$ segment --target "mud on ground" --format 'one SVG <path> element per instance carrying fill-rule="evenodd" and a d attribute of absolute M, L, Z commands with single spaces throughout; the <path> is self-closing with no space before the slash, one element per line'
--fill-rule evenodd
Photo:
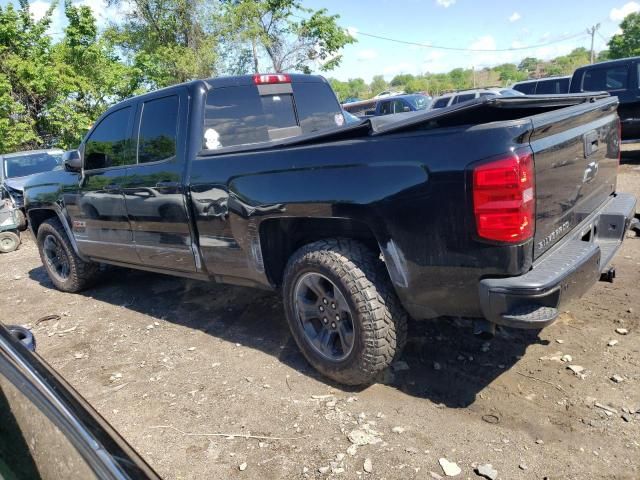
<path fill-rule="evenodd" d="M 364 389 L 345 389 L 320 377 L 304 360 L 288 333 L 278 295 L 245 288 L 224 286 L 120 269 L 110 270 L 99 285 L 78 296 L 55 291 L 42 268 L 34 242 L 26 237 L 19 251 L 0 256 L 0 317 L 4 323 L 30 324 L 37 338 L 39 354 L 56 369 L 105 417 L 162 477 L 169 479 L 222 478 L 268 479 L 283 478 L 323 478 L 430 479 L 432 472 L 444 475 L 438 461 L 442 456 L 462 468 L 461 478 L 476 478 L 474 464 L 492 464 L 501 479 L 531 479 L 640 478 L 640 412 L 640 396 L 640 238 L 628 238 L 615 260 L 618 275 L 614 284 L 598 283 L 584 298 L 569 305 L 556 323 L 539 333 L 503 329 L 489 345 L 471 336 L 469 323 L 448 319 L 412 324 L 410 340 L 398 370 L 388 372 L 382 382 Z M 640 195 L 640 167 L 635 163 L 621 166 L 619 189 Z M 362 431 L 361 439 L 378 443 L 353 447 L 348 433 Z M 241 434 L 284 439 L 208 436 L 204 434 Z M 35 324 L 37 319 L 50 314 L 60 315 L 60 320 Z M 584 367 L 580 376 L 567 369 L 569 365 Z M 371 459 L 371 474 L 363 471 L 365 459 Z M 625 336 L 615 332 L 619 327 L 629 330 Z M 623 378 L 619 384 L 611 379 L 615 374 Z"/>

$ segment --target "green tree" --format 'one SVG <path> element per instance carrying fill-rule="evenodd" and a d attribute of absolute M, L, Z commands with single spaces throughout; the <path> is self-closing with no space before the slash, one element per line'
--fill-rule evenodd
<path fill-rule="evenodd" d="M 390 85 L 394 87 L 404 86 L 415 78 L 412 74 L 400 74 L 398 75 L 397 75 L 391 80 Z"/>
<path fill-rule="evenodd" d="M 375 75 L 372 79 L 370 86 L 370 90 L 373 95 L 375 95 L 381 92 L 386 90 L 388 86 L 387 82 L 384 79 L 383 75 Z"/>
<path fill-rule="evenodd" d="M 22 0 L 17 10 L 11 3 L 4 8 L 0 7 L 0 152 L 4 152 L 50 146 L 70 147 L 77 144 L 81 136 L 100 113 L 111 104 L 133 93 L 137 89 L 129 68 L 120 62 L 108 45 L 98 38 L 96 25 L 90 9 L 85 6 L 77 7 L 72 5 L 70 0 L 64 4 L 68 23 L 64 36 L 60 42 L 53 44 L 50 36 L 46 33 L 51 21 L 51 16 L 56 4 L 52 4 L 41 20 L 35 22 L 29 12 L 29 5 L 26 0 Z"/>
<path fill-rule="evenodd" d="M 162 87 L 194 79 L 214 76 L 217 72 L 219 34 L 215 3 L 204 0 L 107 0 L 109 5 L 127 4 L 129 13 L 123 23 L 110 26 L 105 33 L 105 38 L 114 46 L 124 53 L 127 61 L 137 70 L 141 82 L 152 88 Z"/>
<path fill-rule="evenodd" d="M 326 9 L 315 10 L 304 8 L 298 0 L 223 0 L 223 21 L 227 26 L 225 33 L 227 37 L 240 44 L 245 43 L 252 53 L 255 73 L 260 70 L 259 61 L 261 54 L 265 54 L 271 64 L 269 68 L 276 72 L 293 71 L 311 72 L 317 65 L 321 71 L 328 71 L 338 66 L 342 58 L 340 51 L 346 45 L 357 41 L 337 24 L 339 15 L 329 15 Z M 302 18 L 303 14 L 309 18 Z"/>
<path fill-rule="evenodd" d="M 37 122 L 53 95 L 57 77 L 56 72 L 51 60 L 51 39 L 46 33 L 51 21 L 51 15 L 55 7 L 53 3 L 41 20 L 34 22 L 29 12 L 29 5 L 27 1 L 21 1 L 17 9 L 10 3 L 5 7 L 0 7 L 0 110 L 2 114 L 0 118 L 0 151 L 4 152 L 24 148 L 35 148 L 43 143 Z"/>
<path fill-rule="evenodd" d="M 609 57 L 612 59 L 628 57 L 640 55 L 640 13 L 632 13 L 627 15 L 620 25 L 621 33 L 613 36 L 608 43 L 609 49 Z"/>
<path fill-rule="evenodd" d="M 540 60 L 534 57 L 525 57 L 518 65 L 518 70 L 525 72 L 529 75 L 537 71 L 538 66 L 541 62 Z"/>
<path fill-rule="evenodd" d="M 514 82 L 526 79 L 528 76 L 528 72 L 519 70 L 515 64 L 510 63 L 506 63 L 493 68 L 493 70 L 499 74 L 499 79 L 504 85 L 513 83 Z"/>

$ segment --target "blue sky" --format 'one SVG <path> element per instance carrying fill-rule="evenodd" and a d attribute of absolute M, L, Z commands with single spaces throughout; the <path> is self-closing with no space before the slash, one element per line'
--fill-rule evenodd
<path fill-rule="evenodd" d="M 602 24 L 595 38 L 595 49 L 600 50 L 606 48 L 606 42 L 619 28 L 620 20 L 628 13 L 640 10 L 640 3 L 621 0 L 535 0 L 486 1 L 472 0 L 304 0 L 304 5 L 313 8 L 327 8 L 329 12 L 339 14 L 341 24 L 363 32 L 420 43 L 479 49 L 522 47 L 547 43 L 583 32 L 582 36 L 544 47 L 508 52 L 456 52 L 409 46 L 357 35 L 358 43 L 344 48 L 342 66 L 327 75 L 343 80 L 360 76 L 368 81 L 374 74 L 383 73 L 387 79 L 399 73 L 445 72 L 457 67 L 480 68 L 506 62 L 517 62 L 528 55 L 546 59 L 567 53 L 578 46 L 590 48 L 590 38 L 586 33 L 586 28 L 598 23 Z"/>
<path fill-rule="evenodd" d="M 369 81 L 374 74 L 383 74 L 388 79 L 399 73 L 445 72 L 457 67 L 480 68 L 506 62 L 517 62 L 528 55 L 546 59 L 565 54 L 579 46 L 590 48 L 590 38 L 586 33 L 586 28 L 598 23 L 602 24 L 595 38 L 596 51 L 605 48 L 607 40 L 619 30 L 619 24 L 625 14 L 640 10 L 640 1 L 610 0 L 535 0 L 492 0 L 301 0 L 305 7 L 316 9 L 325 8 L 331 13 L 340 15 L 340 24 L 354 33 L 358 42 L 345 48 L 343 52 L 343 62 L 339 68 L 326 74 L 343 80 L 359 77 Z M 583 33 L 579 36 L 546 46 L 517 51 L 501 52 L 455 52 L 400 44 L 364 36 L 358 31 L 418 43 L 485 50 L 521 47 L 551 43 L 561 39 Z M 121 19 L 123 13 L 114 8 L 106 9 L 104 0 L 78 0 L 77 3 L 91 6 L 101 25 Z M 51 3 L 47 0 L 31 1 L 32 14 L 37 18 L 43 15 Z M 63 30 L 64 17 L 60 5 L 55 12 L 51 31 L 55 34 Z M 0 0 L 0 5 L 6 5 L 10 0 Z"/>

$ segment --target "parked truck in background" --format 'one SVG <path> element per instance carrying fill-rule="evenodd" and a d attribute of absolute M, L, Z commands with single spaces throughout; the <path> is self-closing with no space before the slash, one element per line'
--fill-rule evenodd
<path fill-rule="evenodd" d="M 539 95 L 562 94 L 569 93 L 571 75 L 567 76 L 547 77 L 543 78 L 527 80 L 516 83 L 511 88 L 527 95 Z"/>
<path fill-rule="evenodd" d="M 571 79 L 570 92 L 574 93 L 606 91 L 611 95 L 617 97 L 619 102 L 618 112 L 621 122 L 621 137 L 623 143 L 640 143 L 640 57 L 632 57 L 603 62 L 584 66 L 575 70 Z"/>
<path fill-rule="evenodd" d="M 76 151 L 65 153 L 65 170 L 41 174 L 27 183 L 25 194 L 28 216 L 48 276 L 58 289 L 74 293 L 94 284 L 101 263 L 205 280 L 280 290 L 292 336 L 309 362 L 323 374 L 343 384 L 368 384 L 400 354 L 406 339 L 407 320 L 459 315 L 476 319 L 478 329 L 489 333 L 496 324 L 519 328 L 542 328 L 555 320 L 563 303 L 586 292 L 604 273 L 612 279 L 611 263 L 635 212 L 635 197 L 615 192 L 620 149 L 616 98 L 599 95 L 485 97 L 441 109 L 398 116 L 384 116 L 345 126 L 340 107 L 327 82 L 321 77 L 277 74 L 220 78 L 192 82 L 129 99 L 109 109 L 95 124 Z"/>

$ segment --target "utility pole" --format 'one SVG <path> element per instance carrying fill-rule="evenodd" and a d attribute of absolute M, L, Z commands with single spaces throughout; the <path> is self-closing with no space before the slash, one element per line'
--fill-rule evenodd
<path fill-rule="evenodd" d="M 591 36 L 591 40 L 590 59 L 590 63 L 593 64 L 595 60 L 594 44 L 594 40 L 595 34 L 598 30 L 600 27 L 600 23 L 597 23 L 597 24 L 591 27 L 592 28 L 587 28 L 586 32 Z"/>

